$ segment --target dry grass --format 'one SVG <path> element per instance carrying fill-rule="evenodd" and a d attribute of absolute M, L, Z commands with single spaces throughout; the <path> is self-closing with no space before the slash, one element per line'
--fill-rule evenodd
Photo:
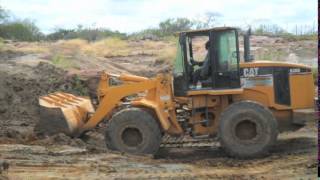
<path fill-rule="evenodd" d="M 117 56 L 128 56 L 130 53 L 130 49 L 127 42 L 118 38 L 108 38 L 103 40 L 88 44 L 82 48 L 82 51 L 86 54 L 92 55 L 95 56 L 112 57 Z"/>
<path fill-rule="evenodd" d="M 4 44 L 2 40 L 3 47 L 5 47 L 11 50 L 22 52 L 26 54 L 32 54 L 36 53 L 37 54 L 48 53 L 49 51 L 49 46 L 50 44 L 46 42 L 19 42 L 7 44 Z M 0 43 L 1 45 L 1 41 Z"/>
<path fill-rule="evenodd" d="M 51 48 L 51 53 L 54 54 L 62 54 L 66 56 L 74 57 L 80 54 L 81 54 L 82 49 L 88 45 L 87 41 L 79 39 L 74 39 L 70 40 L 61 40 L 53 44 L 53 45 Z"/>
<path fill-rule="evenodd" d="M 144 49 L 149 50 L 147 49 L 155 50 L 164 48 L 166 45 L 166 44 L 160 41 L 153 41 L 147 40 L 143 42 L 142 47 Z"/>
<path fill-rule="evenodd" d="M 61 40 L 57 41 L 57 44 L 61 46 L 61 47 L 68 48 L 78 48 L 78 49 L 83 47 L 87 45 L 88 44 L 86 40 L 78 39 L 74 39 L 70 40 Z"/>
<path fill-rule="evenodd" d="M 149 40 L 138 43 L 137 42 L 129 41 L 122 40 L 118 38 L 108 38 L 103 40 L 92 43 L 87 43 L 80 48 L 82 52 L 88 55 L 102 57 L 117 57 L 122 56 L 122 57 L 126 56 L 141 55 L 151 55 L 156 56 L 159 60 L 167 61 L 173 57 L 174 57 L 176 51 L 175 49 L 175 45 L 171 45 L 167 43 L 159 41 L 149 41 Z"/>
<path fill-rule="evenodd" d="M 168 43 L 175 44 L 176 44 L 176 43 L 178 40 L 178 36 L 177 36 L 171 35 L 173 36 L 168 36 L 164 37 L 164 39 L 163 40 Z"/>
<path fill-rule="evenodd" d="M 167 63 L 172 64 L 172 63 L 174 60 L 176 56 L 176 51 L 177 51 L 175 47 L 167 47 L 165 48 L 160 50 L 157 54 L 156 61 L 162 63 Z"/>
<path fill-rule="evenodd" d="M 25 54 L 34 53 L 47 53 L 49 52 L 49 48 L 47 47 L 46 47 L 39 45 L 34 45 L 36 46 L 25 47 L 18 49 L 21 50 L 23 52 L 27 53 Z"/>
<path fill-rule="evenodd" d="M 23 51 L 27 54 L 32 53 L 36 53 L 43 54 L 44 58 L 50 61 L 55 65 L 64 69 L 78 69 L 85 60 L 90 64 L 91 59 L 98 59 L 102 57 L 106 57 L 110 58 L 115 57 L 122 57 L 135 56 L 138 58 L 144 58 L 143 56 L 154 59 L 158 63 L 171 63 L 175 59 L 176 51 L 176 44 L 173 39 L 169 39 L 166 41 L 152 41 L 150 40 L 142 41 L 124 40 L 117 38 L 109 38 L 94 42 L 89 42 L 85 40 L 80 39 L 64 40 L 60 40 L 56 42 L 50 42 L 20 43 L 16 46 L 17 45 L 12 45 L 13 48 L 19 51 Z M 2 44 L 0 40 L 0 50 L 2 46 Z M 135 59 L 134 57 L 131 59 Z"/>
<path fill-rule="evenodd" d="M 67 57 L 75 57 L 82 54 L 97 57 L 121 57 L 139 55 L 149 55 L 156 56 L 156 58 L 160 60 L 167 61 L 173 59 L 175 55 L 176 50 L 175 43 L 171 43 L 160 41 L 151 41 L 147 40 L 142 42 L 128 41 L 117 38 L 106 38 L 106 39 L 91 43 L 88 43 L 87 41 L 79 39 L 67 40 L 61 40 L 57 42 L 52 46 L 50 51 L 52 55 L 58 54 L 62 54 Z"/>
<path fill-rule="evenodd" d="M 79 67 L 70 59 L 65 58 L 64 56 L 60 54 L 57 54 L 53 56 L 51 60 L 52 64 L 56 65 L 56 66 L 64 69 L 77 68 Z"/>

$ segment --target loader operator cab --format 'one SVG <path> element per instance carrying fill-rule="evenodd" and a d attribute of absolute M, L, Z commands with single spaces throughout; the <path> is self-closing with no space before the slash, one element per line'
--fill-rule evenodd
<path fill-rule="evenodd" d="M 234 28 L 224 27 L 222 28 L 216 28 L 204 30 L 182 32 L 180 33 L 174 70 L 174 92 L 175 96 L 185 96 L 188 91 L 209 90 L 215 90 L 240 88 L 239 57 L 238 34 L 237 30 Z"/>

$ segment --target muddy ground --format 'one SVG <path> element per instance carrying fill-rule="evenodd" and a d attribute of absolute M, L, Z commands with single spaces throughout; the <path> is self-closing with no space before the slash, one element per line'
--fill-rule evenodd
<path fill-rule="evenodd" d="M 17 144 L 13 142 L 0 144 L 0 150 L 1 158 L 9 162 L 10 166 L 9 170 L 2 174 L 11 179 L 80 179 L 99 179 L 103 178 L 112 179 L 193 179 L 197 178 L 202 179 L 315 179 L 317 172 L 317 130 L 315 121 L 309 123 L 306 127 L 296 132 L 281 134 L 277 143 L 273 148 L 269 156 L 261 159 L 245 160 L 239 160 L 230 158 L 220 149 L 218 144 L 211 145 L 213 147 L 192 147 L 170 148 L 162 148 L 156 157 L 142 157 L 123 154 L 97 148 L 86 148 L 90 143 L 91 145 L 103 143 L 103 139 L 90 137 L 90 140 L 71 140 L 71 144 L 67 137 L 60 135 L 40 142 L 38 140 L 22 144 Z M 70 143 L 68 146 L 63 143 Z"/>
<path fill-rule="evenodd" d="M 72 61 L 77 63 L 71 68 L 62 68 L 53 63 L 50 57 L 52 52 L 42 51 L 31 52 L 20 49 L 20 47 L 28 47 L 32 44 L 14 42 L 16 43 L 6 45 L 10 48 L 0 50 L 0 158 L 8 162 L 10 166 L 8 170 L 1 173 L 0 179 L 76 179 L 125 178 L 148 179 L 152 178 L 157 179 L 161 178 L 168 179 L 192 179 L 196 178 L 213 179 L 315 179 L 317 171 L 317 123 L 311 119 L 307 126 L 296 132 L 281 134 L 278 142 L 272 149 L 270 156 L 264 158 L 251 160 L 238 160 L 227 157 L 219 147 L 219 143 L 213 143 L 212 146 L 171 148 L 164 148 L 154 157 L 147 157 L 131 156 L 108 151 L 104 144 L 103 135 L 96 133 L 91 133 L 80 139 L 72 139 L 62 134 L 46 138 L 39 138 L 34 135 L 33 130 L 35 124 L 39 119 L 38 97 L 51 92 L 60 91 L 69 92 L 80 95 L 89 95 L 94 98 L 95 88 L 99 71 L 103 69 L 113 73 L 129 73 L 151 77 L 160 72 L 170 72 L 170 64 L 157 58 L 150 50 L 145 52 L 134 52 L 124 56 L 88 56 L 81 53 L 74 55 Z M 270 58 L 267 54 L 271 46 L 276 47 L 270 54 L 276 54 L 275 59 L 280 58 L 284 61 L 297 62 L 315 66 L 316 54 L 316 42 L 311 41 L 295 42 L 286 42 L 278 38 L 255 37 L 252 42 L 253 51 L 256 56 Z M 46 48 L 54 47 L 60 51 L 56 44 L 44 44 Z M 157 42 L 156 45 L 175 47 L 175 45 L 168 45 L 163 42 Z M 133 42 L 131 46 L 143 46 L 143 42 Z M 160 47 L 154 46 L 156 52 Z"/>

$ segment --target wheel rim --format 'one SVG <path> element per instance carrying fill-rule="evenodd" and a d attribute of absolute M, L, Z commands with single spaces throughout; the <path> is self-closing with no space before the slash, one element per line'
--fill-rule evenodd
<path fill-rule="evenodd" d="M 124 144 L 130 147 L 135 147 L 141 144 L 143 139 L 142 134 L 138 128 L 137 128 L 129 127 L 131 128 L 127 128 L 123 130 L 121 137 Z"/>
<path fill-rule="evenodd" d="M 257 127 L 256 123 L 250 120 L 243 120 L 238 123 L 235 128 L 235 134 L 238 139 L 246 141 L 247 140 L 251 140 L 256 138 L 258 134 L 257 131 Z"/>

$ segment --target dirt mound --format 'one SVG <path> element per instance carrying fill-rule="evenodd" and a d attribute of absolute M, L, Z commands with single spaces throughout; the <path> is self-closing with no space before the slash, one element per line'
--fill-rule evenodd
<path fill-rule="evenodd" d="M 35 67 L 26 66 L 13 63 L 9 64 L 0 64 L 0 136 L 6 136 L 9 129 L 13 129 L 19 133 L 24 134 L 30 134 L 34 125 L 39 119 L 39 112 L 38 97 L 49 93 L 61 90 L 61 91 L 84 95 L 87 91 L 84 85 L 84 82 L 74 75 L 70 75 L 65 71 L 58 68 L 50 64 L 41 62 Z"/>

